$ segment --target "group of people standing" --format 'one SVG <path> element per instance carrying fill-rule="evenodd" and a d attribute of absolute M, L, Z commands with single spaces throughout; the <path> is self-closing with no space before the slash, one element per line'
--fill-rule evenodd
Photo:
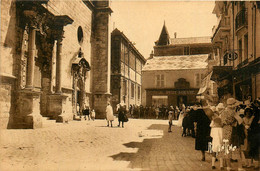
<path fill-rule="evenodd" d="M 260 104 L 259 100 L 256 100 L 252 103 L 243 104 L 243 102 L 240 102 L 233 98 L 228 98 L 225 104 L 221 103 L 215 106 L 209 106 L 204 99 L 201 103 L 187 108 L 183 107 L 180 113 L 178 124 L 183 126 L 183 131 L 182 135 L 185 136 L 187 132 L 195 137 L 195 150 L 200 150 L 202 154 L 202 161 L 205 161 L 205 151 L 208 151 L 212 153 L 212 169 L 216 169 L 215 162 L 217 157 L 220 162 L 220 169 L 223 170 L 225 166 L 227 170 L 232 170 L 231 161 L 238 161 L 238 171 L 245 171 L 244 167 L 258 167 L 260 138 L 259 115 Z M 172 114 L 169 113 L 169 119 Z"/>
<path fill-rule="evenodd" d="M 77 108 L 76 106 L 77 112 L 77 113 L 80 117 L 81 118 L 83 114 L 85 121 L 88 117 L 88 120 L 93 120 L 93 121 L 95 120 L 95 116 L 96 114 L 94 109 L 91 110 L 88 105 L 84 104 L 82 109 L 80 109 L 80 106 L 77 102 Z"/>
<path fill-rule="evenodd" d="M 127 112 L 126 109 L 126 105 L 123 103 L 121 103 L 117 105 L 117 107 L 116 111 L 118 114 L 118 127 L 122 126 L 123 129 L 124 126 L 124 122 L 128 122 Z M 109 127 L 109 124 L 110 122 L 110 126 L 113 127 L 113 122 L 115 117 L 114 116 L 113 109 L 109 102 L 106 109 L 106 117 L 107 123 L 107 127 Z"/>

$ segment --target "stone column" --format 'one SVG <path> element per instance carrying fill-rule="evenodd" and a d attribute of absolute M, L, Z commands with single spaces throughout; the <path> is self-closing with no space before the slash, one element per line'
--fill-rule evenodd
<path fill-rule="evenodd" d="M 53 37 L 56 43 L 56 47 L 54 43 L 54 49 L 56 48 L 56 53 L 53 53 L 53 58 L 57 57 L 56 58 L 56 77 L 55 81 L 56 83 L 55 92 L 53 95 L 52 92 L 48 96 L 48 103 L 47 110 L 48 116 L 52 119 L 56 119 L 56 122 L 68 122 L 68 120 L 72 120 L 73 116 L 70 117 L 70 113 L 67 112 L 65 107 L 66 103 L 67 95 L 62 94 L 61 81 L 62 80 L 61 76 L 62 76 L 61 70 L 62 64 L 61 66 L 62 56 L 61 57 L 62 49 L 62 43 L 63 35 L 64 31 L 63 30 L 64 26 L 68 24 L 72 24 L 73 20 L 67 16 L 55 16 L 54 21 L 55 25 L 51 26 L 52 32 Z"/>
<path fill-rule="evenodd" d="M 35 27 L 31 26 L 30 26 L 29 30 L 29 34 L 28 55 L 27 65 L 26 82 L 26 88 L 31 89 L 33 88 L 34 72 L 34 68 L 35 62 L 34 57 L 35 59 L 35 45 L 36 31 Z"/>
<path fill-rule="evenodd" d="M 62 43 L 62 35 L 59 35 L 60 37 L 57 41 L 56 62 L 56 87 L 55 92 L 56 94 L 60 94 L 62 93 L 61 88 L 61 79 L 62 81 L 61 76 L 61 59 Z"/>

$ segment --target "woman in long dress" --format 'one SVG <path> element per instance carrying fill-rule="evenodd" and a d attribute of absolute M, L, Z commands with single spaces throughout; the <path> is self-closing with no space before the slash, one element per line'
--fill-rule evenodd
<path fill-rule="evenodd" d="M 109 102 L 108 105 L 106 109 L 106 115 L 107 123 L 107 127 L 109 127 L 109 121 L 111 125 L 111 127 L 113 127 L 112 123 L 114 120 L 113 110 L 111 105 L 110 104 Z"/>
<path fill-rule="evenodd" d="M 180 112 L 177 124 L 177 126 L 182 127 L 183 117 L 184 119 L 184 113 L 186 112 L 185 109 L 185 105 L 183 104 L 182 110 Z"/>

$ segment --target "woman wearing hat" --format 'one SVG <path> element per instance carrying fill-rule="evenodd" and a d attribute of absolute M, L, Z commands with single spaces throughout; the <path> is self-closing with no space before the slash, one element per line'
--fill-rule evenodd
<path fill-rule="evenodd" d="M 223 126 L 223 141 L 226 140 L 229 145 L 235 146 L 238 148 L 239 148 L 240 144 L 241 144 L 239 139 L 238 132 L 242 132 L 237 130 L 241 128 L 239 127 L 238 127 L 242 122 L 241 123 L 242 119 L 239 116 L 239 115 L 235 113 L 235 108 L 237 104 L 237 102 L 234 98 L 230 98 L 228 99 L 227 100 L 227 107 L 223 112 L 221 115 L 221 119 Z M 231 157 L 232 151 L 229 151 L 229 153 L 225 155 L 225 159 L 227 164 L 227 169 L 228 171 L 231 170 Z M 238 170 L 241 171 L 243 171 L 241 163 L 242 162 L 238 162 L 240 166 L 239 166 Z M 236 152 L 233 152 L 233 155 L 238 154 L 239 154 L 240 150 L 238 149 L 237 148 Z M 237 158 L 240 159 L 240 157 Z"/>
<path fill-rule="evenodd" d="M 120 127 L 120 122 L 122 122 L 122 127 L 124 127 L 124 122 L 126 122 L 126 117 L 127 119 L 126 112 L 126 105 L 124 103 L 120 103 L 120 107 L 118 113 L 118 123 L 119 121 L 118 127 Z"/>
<path fill-rule="evenodd" d="M 196 105 L 193 109 L 195 110 L 189 114 L 191 114 L 191 116 L 192 122 L 196 122 L 196 129 L 195 146 L 195 150 L 200 150 L 202 154 L 202 161 L 205 161 L 205 151 L 209 150 L 208 149 L 208 143 L 210 140 L 210 121 L 211 123 L 209 116 L 206 112 L 206 109 L 207 103 L 204 99 L 204 101 L 202 101 L 203 108 L 199 107 L 197 109 Z"/>

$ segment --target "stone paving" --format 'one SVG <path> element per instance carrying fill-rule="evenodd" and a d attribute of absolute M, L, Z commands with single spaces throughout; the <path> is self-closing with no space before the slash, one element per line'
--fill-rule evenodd
<path fill-rule="evenodd" d="M 130 119 L 128 123 L 125 123 L 125 128 L 117 128 L 118 121 L 114 122 L 113 128 L 108 128 L 105 120 L 85 121 L 73 121 L 66 124 L 56 123 L 49 121 L 44 121 L 44 128 L 32 130 L 28 129 L 21 130 L 1 130 L 0 135 L 0 170 L 7 171 L 11 170 L 18 171 L 23 170 L 27 171 L 34 170 L 55 170 L 74 170 L 118 170 L 122 171 L 127 170 L 158 170 L 163 171 L 172 170 L 174 171 L 185 170 L 211 170 L 211 157 L 207 153 L 205 162 L 200 161 L 201 156 L 200 152 L 194 150 L 194 139 L 190 137 L 181 137 L 181 128 L 174 126 L 172 134 L 167 132 L 168 126 L 168 120 L 146 120 Z M 217 169 L 219 169 L 218 162 L 216 162 Z"/>

